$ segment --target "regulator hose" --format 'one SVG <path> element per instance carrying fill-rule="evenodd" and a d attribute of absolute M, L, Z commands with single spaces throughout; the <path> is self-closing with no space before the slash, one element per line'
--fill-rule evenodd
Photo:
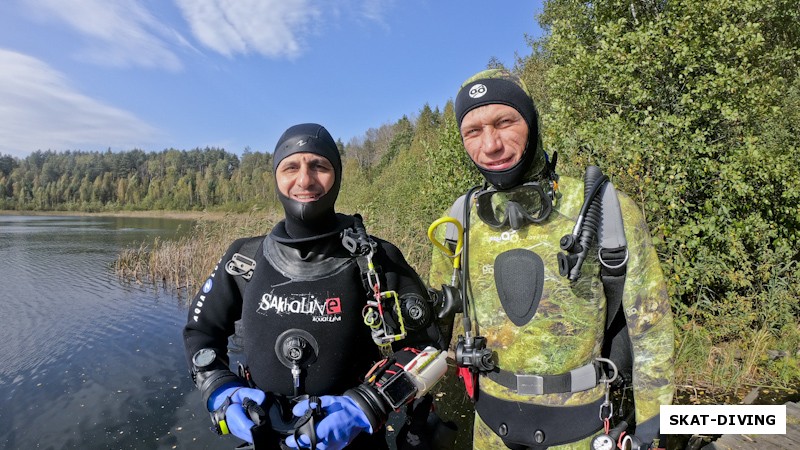
<path fill-rule="evenodd" d="M 597 166 L 588 166 L 584 178 L 584 202 L 572 234 L 563 236 L 560 241 L 560 247 L 567 253 L 559 253 L 558 258 L 560 275 L 567 277 L 571 281 L 575 281 L 579 278 L 582 265 L 597 234 L 602 215 L 602 203 L 596 198 L 603 185 L 609 180 Z"/>

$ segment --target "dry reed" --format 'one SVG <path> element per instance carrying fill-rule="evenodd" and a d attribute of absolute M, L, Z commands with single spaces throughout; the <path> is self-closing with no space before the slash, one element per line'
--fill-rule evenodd
<path fill-rule="evenodd" d="M 234 240 L 241 237 L 263 235 L 273 226 L 277 219 L 275 215 L 255 209 L 246 214 L 229 214 L 219 219 L 200 219 L 190 234 L 173 241 L 156 238 L 152 243 L 142 243 L 136 248 L 126 248 L 121 251 L 114 264 L 114 271 L 123 280 L 145 284 L 161 285 L 176 292 L 182 298 L 187 298 L 194 293 L 209 275 L 215 264 Z"/>

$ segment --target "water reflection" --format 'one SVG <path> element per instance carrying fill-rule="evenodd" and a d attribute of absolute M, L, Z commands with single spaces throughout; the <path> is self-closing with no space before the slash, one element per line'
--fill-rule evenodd
<path fill-rule="evenodd" d="M 107 449 L 158 449 L 187 448 L 230 449 L 239 444 L 233 439 L 219 439 L 208 431 L 208 417 L 189 378 L 183 354 L 181 330 L 186 318 L 186 309 L 172 294 L 138 285 L 121 285 L 109 269 L 121 247 L 160 237 L 173 237 L 191 229 L 191 222 L 167 219 L 36 216 L 0 216 L 0 278 L 0 299 L 5 309 L 0 320 L 0 392 L 0 448 Z"/>

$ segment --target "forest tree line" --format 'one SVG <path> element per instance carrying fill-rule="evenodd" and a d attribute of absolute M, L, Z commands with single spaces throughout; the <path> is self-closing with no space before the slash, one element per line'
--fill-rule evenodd
<path fill-rule="evenodd" d="M 696 375 L 724 385 L 743 374 L 769 374 L 776 384 L 800 380 L 800 149 L 800 13 L 795 0 L 666 0 L 606 1 L 549 0 L 538 20 L 545 36 L 529 40 L 531 54 L 521 55 L 508 67 L 527 81 L 541 114 L 544 145 L 548 152 L 559 152 L 559 173 L 580 177 L 588 164 L 595 164 L 639 204 L 651 228 L 668 283 L 676 321 L 678 366 L 685 381 Z M 253 208 L 277 209 L 269 153 L 246 152 L 239 157 L 218 148 L 186 151 L 168 150 L 160 152 L 36 152 L 21 161 L 4 155 L 0 160 L 0 208 L 49 210 Z M 423 106 L 417 114 L 367 131 L 364 136 L 339 144 L 346 163 L 339 206 L 345 212 L 359 211 L 388 238 L 398 241 L 416 267 L 424 273 L 431 249 L 425 238 L 426 226 L 480 178 L 462 149 L 450 102 L 441 109 Z M 764 358 L 768 351 L 777 351 L 781 358 Z M 453 80 L 453 97 L 462 80 Z"/>
<path fill-rule="evenodd" d="M 274 189 L 272 154 L 245 149 L 240 156 L 224 149 L 207 147 L 188 150 L 166 149 L 159 152 L 147 152 L 137 149 L 126 151 L 36 151 L 22 159 L 0 154 L 0 209 L 23 211 L 55 211 L 100 212 L 132 210 L 222 210 L 240 212 L 253 208 L 274 209 L 279 205 Z M 356 183 L 362 183 L 385 169 L 399 152 L 410 147 L 416 126 L 407 116 L 396 122 L 369 129 L 363 136 L 354 137 L 345 145 L 340 138 L 336 141 L 346 167 L 356 170 Z M 441 123 L 441 113 L 426 106 L 419 113 L 416 121 Z"/>
<path fill-rule="evenodd" d="M 221 206 L 238 204 L 255 195 L 264 197 L 272 194 L 270 154 L 246 152 L 240 157 L 223 149 L 207 148 L 187 151 L 171 149 L 147 153 L 141 150 L 96 152 L 76 151 L 57 152 L 37 150 L 22 160 L 0 155 L 0 208 L 14 210 L 51 211 L 55 210 L 92 212 L 105 211 L 167 209 L 174 210 L 199 210 Z"/>

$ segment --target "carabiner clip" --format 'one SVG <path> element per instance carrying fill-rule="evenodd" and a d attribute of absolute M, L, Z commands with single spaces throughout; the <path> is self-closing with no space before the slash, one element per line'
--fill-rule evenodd
<path fill-rule="evenodd" d="M 608 378 L 604 370 L 599 382 L 605 384 L 604 400 L 600 407 L 599 418 L 607 425 L 610 418 L 613 414 L 613 403 L 611 402 L 610 393 L 611 384 L 618 376 L 618 370 L 614 362 L 606 358 L 594 358 L 599 363 L 604 363 L 610 366 L 613 372 L 612 378 Z"/>

